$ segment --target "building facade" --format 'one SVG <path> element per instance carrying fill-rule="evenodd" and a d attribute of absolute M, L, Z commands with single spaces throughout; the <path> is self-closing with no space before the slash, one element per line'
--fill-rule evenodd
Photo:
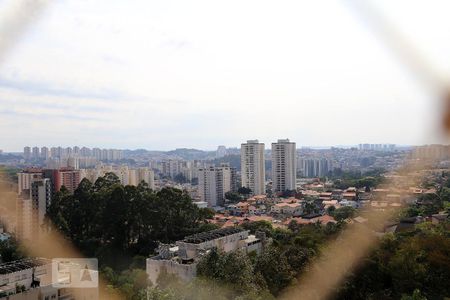
<path fill-rule="evenodd" d="M 272 187 L 274 192 L 283 192 L 289 190 L 296 190 L 296 145 L 294 142 L 290 142 L 289 139 L 279 139 L 276 143 L 272 143 L 272 149 L 271 153 L 272 157 Z"/>
<path fill-rule="evenodd" d="M 267 241 L 264 233 L 258 232 L 254 235 L 249 235 L 249 231 L 234 227 L 228 227 L 201 233 L 186 237 L 172 246 L 165 244 L 160 244 L 158 251 L 159 255 L 147 259 L 146 264 L 146 270 L 150 280 L 153 285 L 157 285 L 157 281 L 159 276 L 163 271 L 168 273 L 177 275 L 181 280 L 188 281 L 193 279 L 196 275 L 196 269 L 198 262 L 202 256 L 212 249 L 217 249 L 224 252 L 240 251 L 260 253 Z"/>
<path fill-rule="evenodd" d="M 298 160 L 298 169 L 301 176 L 310 178 L 317 177 L 323 177 L 328 176 L 330 171 L 332 171 L 333 167 L 332 161 L 328 159 L 324 158 L 308 158 L 306 159 L 302 158 Z"/>
<path fill-rule="evenodd" d="M 17 233 L 19 237 L 24 240 L 33 240 L 38 239 L 43 229 L 45 215 L 52 199 L 52 185 L 50 179 L 46 178 L 41 178 L 39 175 L 31 179 L 29 190 L 23 190 L 18 198 L 17 207 Z"/>
<path fill-rule="evenodd" d="M 264 143 L 261 143 L 257 140 L 248 140 L 247 143 L 241 144 L 241 180 L 242 186 L 250 189 L 254 195 L 265 194 L 265 170 L 264 147 Z"/>
<path fill-rule="evenodd" d="M 226 166 L 222 166 L 220 167 L 215 167 L 199 168 L 198 176 L 199 182 L 198 188 L 201 201 L 207 202 L 209 207 L 224 206 L 225 193 L 231 191 L 231 171 L 230 167 Z"/>

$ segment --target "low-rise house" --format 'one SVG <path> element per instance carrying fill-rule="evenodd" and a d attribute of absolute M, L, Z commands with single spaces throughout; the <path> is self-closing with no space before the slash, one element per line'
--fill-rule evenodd
<path fill-rule="evenodd" d="M 343 199 L 351 201 L 356 201 L 357 199 L 357 193 L 353 191 L 350 192 L 348 191 L 342 194 Z"/>
<path fill-rule="evenodd" d="M 292 203 L 287 203 L 281 202 L 283 203 L 278 203 L 272 206 L 272 213 L 288 215 L 289 216 L 299 216 L 303 214 L 303 206 L 302 204 L 298 202 Z"/>
<path fill-rule="evenodd" d="M 247 202 L 239 202 L 236 204 L 237 210 L 238 208 L 238 213 L 243 214 L 247 214 L 249 210 L 250 204 Z"/>
<path fill-rule="evenodd" d="M 231 205 L 227 205 L 225 209 L 228 214 L 233 215 L 237 215 L 239 210 L 237 206 L 234 204 L 229 204 Z"/>
<path fill-rule="evenodd" d="M 255 205 L 256 204 L 262 204 L 266 203 L 267 199 L 267 196 L 265 195 L 255 195 L 248 199 L 247 198 L 247 202 L 248 202 Z"/>
<path fill-rule="evenodd" d="M 331 200 L 332 198 L 332 192 L 323 192 L 319 194 L 319 199 L 322 200 Z"/>
<path fill-rule="evenodd" d="M 361 192 L 360 194 L 359 192 L 358 199 L 361 201 L 367 201 L 372 199 L 372 194 L 368 192 Z"/>
<path fill-rule="evenodd" d="M 319 223 L 322 225 L 326 225 L 329 223 L 337 223 L 337 222 L 333 217 L 328 215 L 312 214 L 313 215 L 304 216 L 297 218 L 293 218 L 287 219 L 283 224 L 287 225 L 292 221 L 298 222 L 296 223 L 298 224 L 305 225 Z"/>
<path fill-rule="evenodd" d="M 348 206 L 355 208 L 359 207 L 358 206 L 358 203 L 355 201 L 347 200 L 345 199 L 339 202 L 339 203 L 341 207 Z"/>
<path fill-rule="evenodd" d="M 334 189 L 332 192 L 332 199 L 339 200 L 343 199 L 342 198 L 343 191 L 340 189 Z"/>
<path fill-rule="evenodd" d="M 306 191 L 302 191 L 302 194 L 303 198 L 308 199 L 319 199 L 320 197 L 320 193 L 318 191 L 310 190 L 304 190 Z"/>
<path fill-rule="evenodd" d="M 265 212 L 265 210 L 262 210 L 261 207 L 258 207 L 251 205 L 248 208 L 248 214 L 251 215 L 259 215 Z"/>
<path fill-rule="evenodd" d="M 322 201 L 322 205 L 323 205 L 325 210 L 332 206 L 334 206 L 336 208 L 340 208 L 340 206 L 341 206 L 337 200 L 324 200 L 326 201 Z"/>

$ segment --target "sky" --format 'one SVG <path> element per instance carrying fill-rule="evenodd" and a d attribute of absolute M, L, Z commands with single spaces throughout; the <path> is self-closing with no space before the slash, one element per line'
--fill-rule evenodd
<path fill-rule="evenodd" d="M 21 151 L 24 146 L 78 146 L 137 149 L 167 150 L 184 147 L 212 150 L 219 145 L 234 147 L 249 139 L 257 139 L 268 144 L 282 138 L 288 138 L 301 146 L 353 145 L 360 143 L 392 143 L 406 145 L 442 142 L 443 136 L 438 126 L 442 106 L 437 89 L 421 78 L 401 52 L 380 35 L 377 27 L 353 5 L 359 0 L 276 1 L 256 0 L 201 1 L 97 0 L 52 0 L 36 14 L 25 31 L 13 33 L 14 41 L 0 60 L 0 149 L 7 151 Z M 408 43 L 408 49 L 420 55 L 435 75 L 446 80 L 450 79 L 450 2 L 446 0 L 378 0 L 369 2 Z M 8 8 L 23 0 L 0 0 L 0 28 L 14 30 Z"/>

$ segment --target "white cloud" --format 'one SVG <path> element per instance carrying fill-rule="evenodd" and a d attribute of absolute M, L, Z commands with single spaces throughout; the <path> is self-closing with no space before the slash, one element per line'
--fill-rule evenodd
<path fill-rule="evenodd" d="M 86 1 L 67 0 L 53 2 L 0 68 L 0 134 L 11 139 L 5 139 L 0 148 L 19 151 L 25 144 L 74 144 L 74 136 L 79 144 L 133 148 L 169 149 L 183 146 L 213 148 L 218 144 L 236 145 L 248 138 L 258 138 L 268 143 L 280 137 L 289 137 L 300 145 L 326 145 L 368 142 L 419 143 L 429 141 L 434 128 L 436 98 L 400 62 L 386 45 L 366 26 L 361 23 L 344 1 L 162 1 Z M 446 1 L 385 1 L 376 3 L 431 59 L 438 72 L 445 74 L 445 66 L 450 66 L 449 48 L 450 22 L 442 17 L 448 6 Z M 59 128 L 51 128 L 56 120 Z M 420 15 L 422 22 L 414 22 Z"/>

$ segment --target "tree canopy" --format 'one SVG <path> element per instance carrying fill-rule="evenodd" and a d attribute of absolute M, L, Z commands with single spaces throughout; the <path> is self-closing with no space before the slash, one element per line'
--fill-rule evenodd
<path fill-rule="evenodd" d="M 47 215 L 56 228 L 72 240 L 85 255 L 98 257 L 101 263 L 106 261 L 107 265 L 121 267 L 129 264 L 133 256 L 138 255 L 148 256 L 156 246 L 159 241 L 164 243 L 173 242 L 191 234 L 210 228 L 206 225 L 206 219 L 211 217 L 211 210 L 198 208 L 187 193 L 173 188 L 164 188 L 160 191 L 156 192 L 150 189 L 147 184 L 141 183 L 137 186 L 123 186 L 116 175 L 109 173 L 92 184 L 88 179 L 83 179 L 72 196 L 63 188 L 54 196 Z M 124 258 L 123 263 L 118 259 Z"/>

